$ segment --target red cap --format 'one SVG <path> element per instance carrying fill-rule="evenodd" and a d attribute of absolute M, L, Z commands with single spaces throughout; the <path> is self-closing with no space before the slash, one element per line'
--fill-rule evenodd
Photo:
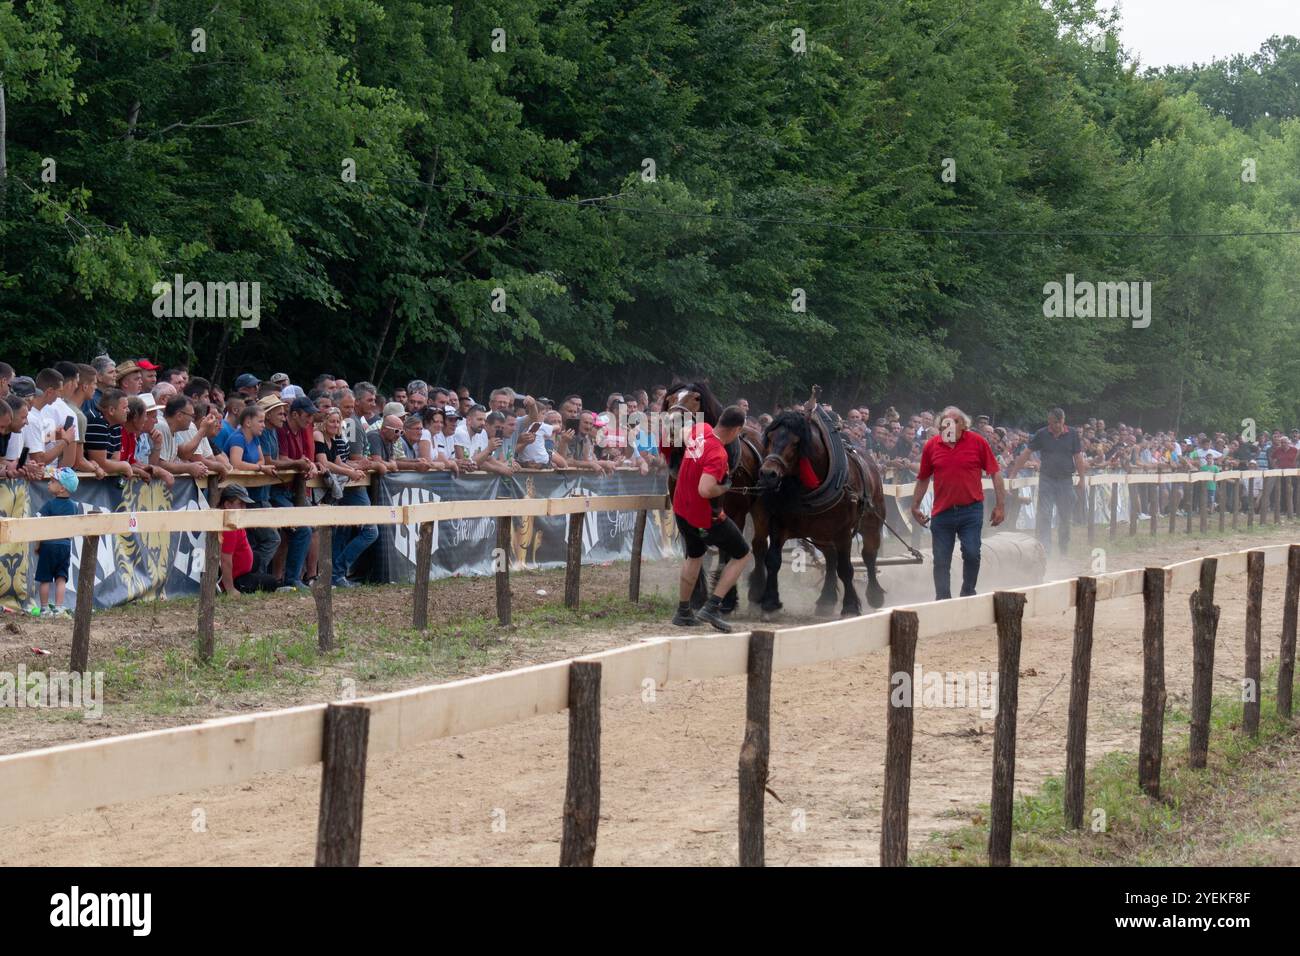
<path fill-rule="evenodd" d="M 161 370 L 162 367 L 153 363 L 147 359 L 139 359 L 135 362 L 140 369 L 155 371 Z"/>

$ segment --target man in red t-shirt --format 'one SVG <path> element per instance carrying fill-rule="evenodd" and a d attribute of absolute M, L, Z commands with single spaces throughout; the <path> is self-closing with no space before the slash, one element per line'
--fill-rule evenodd
<path fill-rule="evenodd" d="M 750 549 L 739 528 L 722 512 L 721 499 L 728 489 L 728 459 L 725 446 L 738 437 L 745 423 L 744 412 L 731 405 L 722 414 L 715 429 L 699 421 L 685 437 L 686 443 L 675 486 L 673 508 L 677 525 L 684 542 L 686 555 L 680 578 L 679 606 L 672 623 L 681 627 L 706 622 L 722 632 L 731 632 L 720 610 L 722 598 L 736 583 L 750 555 Z M 690 608 L 690 599 L 700 572 L 703 558 L 709 547 L 717 547 L 721 556 L 728 559 L 715 588 L 704 607 L 693 613 Z"/>
<path fill-rule="evenodd" d="M 923 527 L 929 521 L 932 534 L 933 572 L 937 601 L 951 598 L 951 561 L 956 539 L 960 538 L 963 566 L 962 596 L 974 595 L 979 570 L 983 507 L 982 477 L 985 472 L 992 477 L 996 500 L 990 523 L 995 526 L 1003 522 L 1005 491 L 997 462 L 988 443 L 981 435 L 969 430 L 969 419 L 960 409 L 949 405 L 940 416 L 940 434 L 931 438 L 924 447 L 913 495 L 912 515 Z M 929 520 L 921 509 L 921 502 L 934 476 L 934 495 Z"/>
<path fill-rule="evenodd" d="M 253 554 L 244 528 L 220 532 L 221 546 L 221 574 L 222 594 L 232 594 L 236 592 L 275 591 L 279 580 L 271 575 L 253 571 Z M 224 509 L 243 509 L 254 501 L 242 484 L 231 483 L 221 488 L 220 506 Z"/>

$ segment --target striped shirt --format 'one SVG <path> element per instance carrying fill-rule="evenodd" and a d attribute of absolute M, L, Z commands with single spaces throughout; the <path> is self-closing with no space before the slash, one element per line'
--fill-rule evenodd
<path fill-rule="evenodd" d="M 88 458 L 92 451 L 106 451 L 108 460 L 115 460 L 121 449 L 121 425 L 109 425 L 100 410 L 96 409 L 91 413 L 87 415 L 87 424 L 85 446 L 85 451 Z"/>

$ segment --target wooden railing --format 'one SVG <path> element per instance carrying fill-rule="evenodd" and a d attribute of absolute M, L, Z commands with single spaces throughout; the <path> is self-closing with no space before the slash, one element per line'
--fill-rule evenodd
<path fill-rule="evenodd" d="M 746 726 L 740 760 L 740 860 L 754 865 L 763 863 L 763 790 L 767 781 L 771 671 L 891 651 L 881 686 L 893 691 L 895 672 L 911 674 L 917 639 L 996 624 L 999 634 L 999 705 L 995 728 L 990 863 L 1009 863 L 1018 663 L 1022 620 L 1077 612 L 1067 752 L 1067 804 L 1072 824 L 1080 804 L 1094 604 L 1142 595 L 1145 612 L 1141 785 L 1158 795 L 1165 695 L 1163 635 L 1166 594 L 1195 587 L 1190 604 L 1198 632 L 1197 673 L 1211 667 L 1218 612 L 1211 602 L 1217 575 L 1248 572 L 1247 592 L 1256 612 L 1247 614 L 1247 680 L 1254 680 L 1256 728 L 1260 687 L 1258 601 L 1265 566 L 1287 562 L 1286 607 L 1280 649 L 1278 711 L 1290 717 L 1294 669 L 1297 596 L 1300 592 L 1300 545 L 1278 545 L 1153 568 L 1129 570 L 883 611 L 829 623 L 771 631 L 664 637 L 575 659 L 330 704 L 314 704 L 0 757 L 0 826 L 45 819 L 117 803 L 236 784 L 268 771 L 300 769 L 324 762 L 317 863 L 356 863 L 360 858 L 361 794 L 354 781 L 369 752 L 385 753 L 569 709 L 571 741 L 561 860 L 590 865 L 594 855 L 599 806 L 599 749 L 590 746 L 602 699 L 642 693 L 648 678 L 658 686 L 672 682 L 748 675 Z M 912 733 L 910 703 L 889 709 L 881 847 L 882 864 L 906 863 Z M 1191 709 L 1198 744 L 1208 740 L 1209 681 L 1197 679 Z M 361 709 L 365 719 L 348 719 Z"/>

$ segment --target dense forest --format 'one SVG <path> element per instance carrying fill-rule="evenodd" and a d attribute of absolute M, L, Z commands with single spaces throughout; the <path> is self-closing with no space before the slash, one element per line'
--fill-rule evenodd
<path fill-rule="evenodd" d="M 708 378 L 726 396 L 741 390 L 755 402 L 805 394 L 814 381 L 839 401 L 957 403 L 1002 417 L 1037 416 L 1048 404 L 1155 425 L 1234 427 L 1245 416 L 1268 424 L 1300 422 L 1296 295 L 1300 162 L 1300 40 L 1275 37 L 1258 52 L 1187 69 L 1146 70 L 1123 49 L 1122 24 L 1087 0 L 706 0 L 507 0 L 437 3 L 430 0 L 0 0 L 0 358 L 30 372 L 57 358 L 141 354 L 230 380 L 236 371 L 332 372 L 389 386 L 415 376 L 475 389 L 508 381 L 542 394 L 646 385 L 675 375 Z M 179 274 L 194 280 L 260 282 L 261 324 L 245 330 L 236 318 L 155 316 L 153 285 Z M 1044 315 L 1045 286 L 1069 276 L 1086 282 L 1151 282 L 1150 321 Z"/>

